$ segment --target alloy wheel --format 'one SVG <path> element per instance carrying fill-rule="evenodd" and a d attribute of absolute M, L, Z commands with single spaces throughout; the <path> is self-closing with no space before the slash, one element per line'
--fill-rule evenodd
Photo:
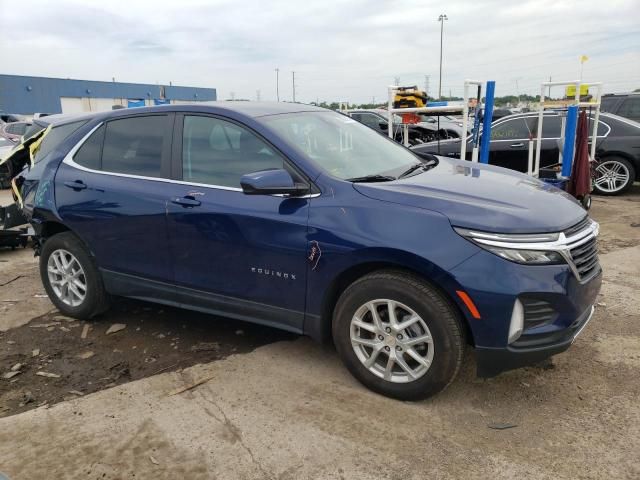
<path fill-rule="evenodd" d="M 434 342 L 430 331 L 423 319 L 414 310 L 399 302 L 388 299 L 378 299 L 367 302 L 357 309 L 351 320 L 350 337 L 353 349 L 360 362 L 373 374 L 393 383 L 406 383 L 414 381 L 426 374 L 432 364 L 434 356 Z"/>
<path fill-rule="evenodd" d="M 49 282 L 53 291 L 58 298 L 65 304 L 72 307 L 77 307 L 84 301 L 87 291 L 87 280 L 83 269 L 77 258 L 71 253 L 64 249 L 57 249 L 50 254 L 47 264 L 47 270 Z"/>
<path fill-rule="evenodd" d="M 620 162 L 613 160 L 605 160 L 607 161 L 600 162 L 596 168 L 596 176 L 594 183 L 598 190 L 608 193 L 614 193 L 623 189 L 629 181 L 630 173 L 626 165 Z"/>

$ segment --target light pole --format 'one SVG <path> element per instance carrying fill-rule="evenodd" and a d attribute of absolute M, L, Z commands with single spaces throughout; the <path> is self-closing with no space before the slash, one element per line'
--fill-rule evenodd
<path fill-rule="evenodd" d="M 276 88 L 277 100 L 279 103 L 279 68 L 277 68 L 275 69 L 276 75 Z"/>
<path fill-rule="evenodd" d="M 441 23 L 440 48 L 440 62 L 439 79 L 439 83 L 438 98 L 441 99 L 442 95 L 441 96 L 442 82 L 442 70 L 443 48 L 443 33 L 444 21 L 448 20 L 447 14 L 441 14 L 437 20 Z"/>

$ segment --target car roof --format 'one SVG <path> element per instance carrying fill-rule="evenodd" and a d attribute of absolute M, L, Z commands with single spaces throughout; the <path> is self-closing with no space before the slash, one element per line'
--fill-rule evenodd
<path fill-rule="evenodd" d="M 627 118 L 610 113 L 601 111 L 600 114 L 600 121 L 612 120 L 626 124 L 636 128 L 640 128 L 640 123 Z M 536 117 L 539 115 L 539 111 L 528 112 L 518 113 L 496 119 L 496 123 L 500 122 L 501 123 L 514 118 L 523 118 Z M 544 116 L 558 116 L 561 112 L 557 110 L 544 110 Z M 595 111 L 587 114 L 592 117 L 595 115 Z"/>
<path fill-rule="evenodd" d="M 295 113 L 312 111 L 325 112 L 330 110 L 305 104 L 282 102 L 232 102 L 218 101 L 216 102 L 197 102 L 175 105 L 165 105 L 146 107 L 125 108 L 108 111 L 88 113 L 70 114 L 56 114 L 35 119 L 34 122 L 45 128 L 50 125 L 57 126 L 84 120 L 89 120 L 95 118 L 106 118 L 125 116 L 135 113 L 157 113 L 163 111 L 175 112 L 188 111 L 209 111 L 213 113 L 236 112 L 251 117 L 257 117 L 290 113 Z"/>
<path fill-rule="evenodd" d="M 71 123 L 78 121 L 84 120 L 88 120 L 95 117 L 100 114 L 97 112 L 92 113 L 85 113 L 63 114 L 55 114 L 42 117 L 33 120 L 33 123 L 41 126 L 45 128 L 50 125 L 56 126 Z"/>

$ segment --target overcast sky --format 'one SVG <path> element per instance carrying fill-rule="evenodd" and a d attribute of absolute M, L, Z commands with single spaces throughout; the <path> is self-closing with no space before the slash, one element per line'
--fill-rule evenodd
<path fill-rule="evenodd" d="M 463 79 L 496 80 L 496 94 L 539 93 L 540 82 L 551 77 L 555 80 L 572 80 L 578 76 L 580 54 L 590 56 L 584 67 L 584 81 L 604 81 L 606 91 L 626 91 L 640 87 L 640 0 L 516 0 L 435 1 L 431 0 L 208 0 L 146 1 L 0 0 L 1 62 L 0 73 L 86 79 L 146 83 L 158 83 L 218 88 L 218 99 L 237 98 L 255 99 L 259 89 L 263 100 L 276 100 L 276 67 L 280 69 L 280 99 L 292 99 L 292 71 L 296 71 L 297 101 L 309 102 L 318 100 L 364 102 L 385 100 L 388 85 L 398 76 L 402 85 L 425 84 L 425 75 L 430 75 L 430 94 L 437 94 L 440 32 L 439 14 L 445 13 L 449 19 L 444 26 L 443 94 L 461 95 Z"/>

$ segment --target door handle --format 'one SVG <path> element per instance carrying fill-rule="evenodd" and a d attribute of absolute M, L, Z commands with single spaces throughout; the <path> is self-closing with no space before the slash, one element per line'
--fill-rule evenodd
<path fill-rule="evenodd" d="M 87 188 L 86 184 L 80 180 L 75 180 L 77 181 L 68 181 L 64 182 L 65 186 L 77 191 L 82 190 Z"/>
<path fill-rule="evenodd" d="M 187 196 L 183 197 L 172 197 L 171 202 L 175 204 L 180 205 L 186 208 L 189 207 L 193 207 L 200 206 L 201 202 L 190 196 Z"/>
<path fill-rule="evenodd" d="M 521 143 L 515 143 L 510 145 L 511 148 L 519 148 L 524 147 L 524 143 L 520 142 Z"/>

